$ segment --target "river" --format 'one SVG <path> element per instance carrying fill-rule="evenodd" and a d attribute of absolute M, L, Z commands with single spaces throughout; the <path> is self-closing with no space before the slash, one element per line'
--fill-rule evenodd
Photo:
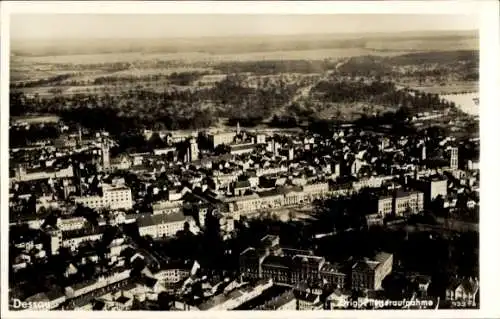
<path fill-rule="evenodd" d="M 440 95 L 441 98 L 455 103 L 455 104 L 459 109 L 468 114 L 476 116 L 479 116 L 479 110 L 480 112 L 479 103 L 479 93 L 474 93 L 454 94 Z"/>

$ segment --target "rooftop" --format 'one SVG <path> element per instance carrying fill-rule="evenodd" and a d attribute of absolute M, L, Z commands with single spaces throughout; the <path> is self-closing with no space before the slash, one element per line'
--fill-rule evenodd
<path fill-rule="evenodd" d="M 186 221 L 187 217 L 181 212 L 174 212 L 167 214 L 157 214 L 153 215 L 149 214 L 144 214 L 138 217 L 137 220 L 138 227 L 145 227 L 155 225 Z"/>
<path fill-rule="evenodd" d="M 311 303 L 315 303 L 315 302 L 319 301 L 319 296 L 315 294 L 299 290 L 295 290 L 294 293 L 295 298 L 297 298 L 297 299 Z"/>

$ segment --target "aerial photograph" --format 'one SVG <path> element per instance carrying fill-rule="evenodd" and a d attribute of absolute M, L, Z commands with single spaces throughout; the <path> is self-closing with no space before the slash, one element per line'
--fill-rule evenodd
<path fill-rule="evenodd" d="M 92 14 L 47 14 L 10 15 L 8 210 L 8 295 L 10 311 L 33 310 L 141 311 L 302 310 L 404 310 L 479 309 L 479 182 L 479 27 L 476 15 L 374 14 Z"/>

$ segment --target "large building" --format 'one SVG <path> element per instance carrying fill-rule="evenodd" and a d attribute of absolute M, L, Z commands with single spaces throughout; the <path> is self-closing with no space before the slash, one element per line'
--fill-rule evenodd
<path fill-rule="evenodd" d="M 213 148 L 215 148 L 219 145 L 224 144 L 228 145 L 233 143 L 234 139 L 235 138 L 237 134 L 234 132 L 225 132 L 223 133 L 219 133 L 209 134 L 208 136 L 210 143 Z"/>
<path fill-rule="evenodd" d="M 364 259 L 357 262 L 352 266 L 351 285 L 352 289 L 361 290 L 380 290 L 382 287 L 382 282 L 385 277 L 392 272 L 393 260 L 393 255 L 386 253 L 378 253 L 373 260 L 368 259 Z"/>
<path fill-rule="evenodd" d="M 76 204 L 81 204 L 84 206 L 94 209 L 102 209 L 106 208 L 114 210 L 122 209 L 127 210 L 132 208 L 133 204 L 131 190 L 129 187 L 122 185 L 117 185 L 104 184 L 102 187 L 102 196 L 97 195 L 87 196 L 83 196 L 75 197 L 74 200 Z"/>
<path fill-rule="evenodd" d="M 45 168 L 27 169 L 21 165 L 15 169 L 14 181 L 15 180 L 20 182 L 24 182 L 37 180 L 53 178 L 53 179 L 60 178 L 72 178 L 74 174 L 73 168 L 70 164 L 65 168 L 59 168 L 61 169 L 50 167 Z"/>
<path fill-rule="evenodd" d="M 146 214 L 136 219 L 139 229 L 139 234 L 142 236 L 150 236 L 153 238 L 158 238 L 175 236 L 178 232 L 184 230 L 187 223 L 190 231 L 196 233 L 198 230 L 194 219 L 190 216 L 186 216 L 181 212 L 174 212 L 176 213 L 162 214 L 154 214 L 156 215 Z"/>
<path fill-rule="evenodd" d="M 413 179 L 408 180 L 408 186 L 413 188 L 424 193 L 424 205 L 427 206 L 435 199 L 439 196 L 442 196 L 444 199 L 447 195 L 448 187 L 447 179 L 439 177 L 423 177 L 425 178 Z"/>
<path fill-rule="evenodd" d="M 100 163 L 103 170 L 108 170 L 111 168 L 110 161 L 109 145 L 107 141 L 108 140 L 104 140 L 101 145 L 101 163 Z"/>
<path fill-rule="evenodd" d="M 328 183 L 315 183 L 313 184 L 307 184 L 303 186 L 296 186 L 288 188 L 283 188 L 260 192 L 261 193 L 238 197 L 229 198 L 225 201 L 228 203 L 230 212 L 236 212 L 242 214 L 255 212 L 261 210 L 311 203 L 316 199 L 324 198 L 330 194 L 329 185 Z"/>
<path fill-rule="evenodd" d="M 243 279 L 271 279 L 277 283 L 292 285 L 297 284 L 304 281 L 322 279 L 330 284 L 340 287 L 344 287 L 346 274 L 340 271 L 339 267 L 326 262 L 323 257 L 313 255 L 308 251 L 282 249 L 279 244 L 279 237 L 267 235 L 263 238 L 259 247 L 249 247 L 240 254 L 240 274 Z"/>
<path fill-rule="evenodd" d="M 412 213 L 419 213 L 424 207 L 424 196 L 422 192 L 414 191 L 407 192 L 403 191 L 397 191 L 394 197 L 393 211 L 396 216 L 400 216 L 406 214 L 407 212 Z"/>
<path fill-rule="evenodd" d="M 199 158 L 199 151 L 197 142 L 195 138 L 190 138 L 189 140 L 189 144 L 186 155 L 186 161 L 188 162 L 197 161 Z"/>
<path fill-rule="evenodd" d="M 387 194 L 377 197 L 376 203 L 377 213 L 383 217 L 387 215 L 391 215 L 400 216 L 404 215 L 408 213 L 419 213 L 424 207 L 424 193 L 417 191 L 406 191 L 398 190 L 391 194 Z"/>

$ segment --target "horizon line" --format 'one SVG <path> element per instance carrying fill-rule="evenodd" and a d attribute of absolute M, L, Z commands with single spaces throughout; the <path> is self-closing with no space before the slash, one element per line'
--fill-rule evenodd
<path fill-rule="evenodd" d="M 175 40 L 215 38 L 227 39 L 228 38 L 251 38 L 274 37 L 285 37 L 308 36 L 337 36 L 341 35 L 354 36 L 385 35 L 396 35 L 396 37 L 403 34 L 429 34 L 436 33 L 436 37 L 444 33 L 476 33 L 479 38 L 479 28 L 469 29 L 456 29 L 414 30 L 396 31 L 390 32 L 384 31 L 352 32 L 348 32 L 302 33 L 288 34 L 290 33 L 262 34 L 245 34 L 223 35 L 201 35 L 165 37 L 160 37 L 156 36 L 152 37 L 144 36 L 146 37 L 15 37 L 9 36 L 10 40 L 13 41 L 21 40 L 42 41 L 81 40 Z"/>

